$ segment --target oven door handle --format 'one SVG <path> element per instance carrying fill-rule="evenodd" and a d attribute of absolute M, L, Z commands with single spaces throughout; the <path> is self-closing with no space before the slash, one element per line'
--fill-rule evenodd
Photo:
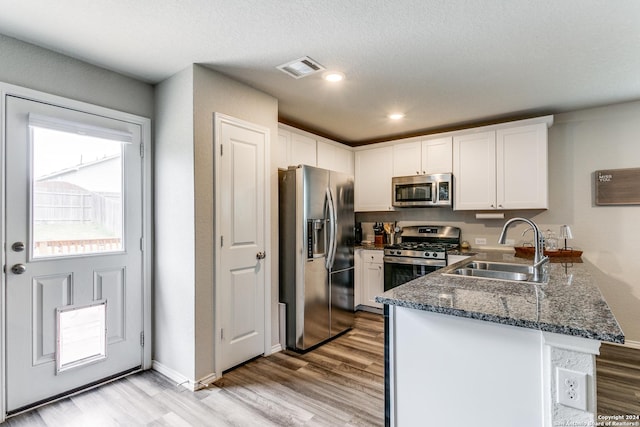
<path fill-rule="evenodd" d="M 446 261 L 442 260 L 423 259 L 419 258 L 397 257 L 385 256 L 384 255 L 383 260 L 385 264 L 394 264 L 413 265 L 417 265 L 439 267 L 446 267 Z"/>

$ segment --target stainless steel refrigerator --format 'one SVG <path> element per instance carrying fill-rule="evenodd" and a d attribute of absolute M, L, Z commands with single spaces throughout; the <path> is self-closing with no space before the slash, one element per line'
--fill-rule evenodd
<path fill-rule="evenodd" d="M 352 176 L 323 169 L 303 165 L 279 171 L 279 246 L 280 302 L 286 304 L 286 346 L 291 349 L 304 351 L 347 330 L 352 327 L 354 315 L 354 190 Z"/>

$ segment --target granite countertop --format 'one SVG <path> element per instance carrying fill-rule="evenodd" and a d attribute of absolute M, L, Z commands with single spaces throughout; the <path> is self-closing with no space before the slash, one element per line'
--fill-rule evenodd
<path fill-rule="evenodd" d="M 355 250 L 359 249 L 370 250 L 383 250 L 385 246 L 389 245 L 387 244 L 377 244 L 369 242 L 370 243 L 361 242 L 360 244 L 356 244 L 354 247 Z"/>
<path fill-rule="evenodd" d="M 624 334 L 606 302 L 590 272 L 590 267 L 583 263 L 546 263 L 550 281 L 545 284 L 517 283 L 466 277 L 454 277 L 442 275 L 447 271 L 468 262 L 471 258 L 414 280 L 392 289 L 377 297 L 375 302 L 515 326 L 609 342 L 624 343 Z M 513 254 L 497 253 L 478 253 L 474 259 L 526 264 L 531 264 L 531 260 L 517 258 Z"/>

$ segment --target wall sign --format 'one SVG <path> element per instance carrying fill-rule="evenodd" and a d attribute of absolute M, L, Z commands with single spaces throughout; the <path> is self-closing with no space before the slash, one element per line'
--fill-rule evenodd
<path fill-rule="evenodd" d="M 595 205 L 640 205 L 640 168 L 623 169 L 601 170 L 595 171 Z"/>

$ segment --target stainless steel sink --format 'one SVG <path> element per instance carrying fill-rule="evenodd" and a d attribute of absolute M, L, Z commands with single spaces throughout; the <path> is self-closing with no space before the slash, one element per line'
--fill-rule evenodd
<path fill-rule="evenodd" d="M 443 273 L 444 275 L 458 277 L 468 277 L 482 279 L 487 279 L 505 281 L 510 281 L 524 283 L 545 283 L 549 280 L 547 274 L 543 274 L 537 281 L 534 277 L 534 267 L 529 265 L 482 261 L 475 260 L 467 263 L 462 266 Z"/>
<path fill-rule="evenodd" d="M 464 268 L 483 270 L 487 270 L 503 272 L 508 272 L 521 273 L 526 275 L 534 273 L 534 267 L 530 265 L 517 264 L 494 262 L 478 261 L 474 261 L 465 265 Z"/>

